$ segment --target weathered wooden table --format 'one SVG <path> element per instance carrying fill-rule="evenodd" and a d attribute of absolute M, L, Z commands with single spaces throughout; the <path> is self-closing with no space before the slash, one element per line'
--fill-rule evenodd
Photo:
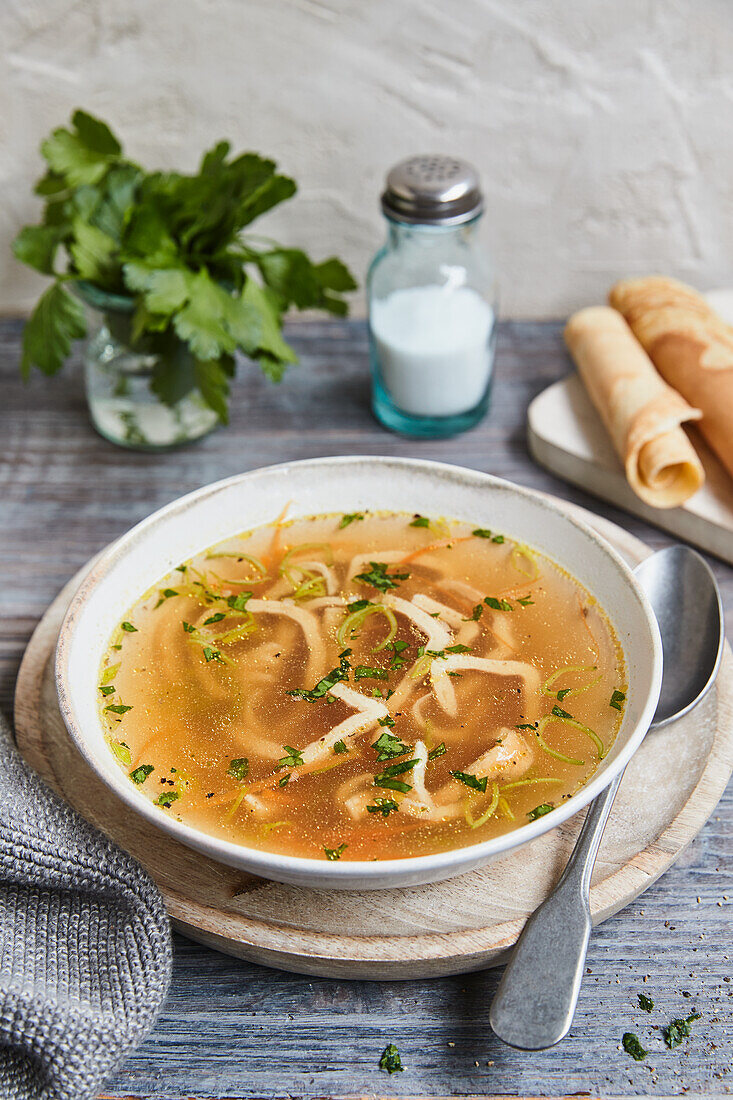
<path fill-rule="evenodd" d="M 579 1009 L 571 1035 L 555 1050 L 534 1055 L 510 1050 L 493 1037 L 486 1015 L 499 976 L 496 971 L 428 982 L 352 983 L 285 974 L 236 961 L 177 937 L 173 989 L 155 1031 L 109 1084 L 105 1096 L 138 1098 L 386 1095 L 423 1096 L 507 1095 L 728 1093 L 732 1087 L 733 799 L 728 793 L 699 837 L 676 865 L 635 903 L 600 928 L 593 937 Z M 57 590 L 90 556 L 152 510 L 205 483 L 261 465 L 311 456 L 355 453 L 421 456 L 463 464 L 546 490 L 604 513 L 657 548 L 670 541 L 661 533 L 574 490 L 536 467 L 526 452 L 524 424 L 527 401 L 568 369 L 557 324 L 504 323 L 501 329 L 491 414 L 479 428 L 457 439 L 430 443 L 401 439 L 384 432 L 371 418 L 365 327 L 358 322 L 293 324 L 289 334 L 303 360 L 279 388 L 265 381 L 253 366 L 243 365 L 234 390 L 231 426 L 201 443 L 167 455 L 151 456 L 118 450 L 95 435 L 87 419 L 78 364 L 57 380 L 35 377 L 27 387 L 17 379 L 21 322 L 5 321 L 0 324 L 0 704 L 10 711 L 17 666 L 33 628 Z M 690 1040 L 669 1052 L 652 1026 L 693 1011 L 702 1013 Z M 388 1079 L 377 1067 L 385 1043 L 397 1043 L 406 1069 Z M 625 1030 L 637 1031 L 651 1053 L 639 1064 L 618 1048 Z M 723 590 L 729 623 L 733 612 L 733 569 L 713 563 Z M 651 1017 L 636 1007 L 640 990 L 655 999 Z"/>

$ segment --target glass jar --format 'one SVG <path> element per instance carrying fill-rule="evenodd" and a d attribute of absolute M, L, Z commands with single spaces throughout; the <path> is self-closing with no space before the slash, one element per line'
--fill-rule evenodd
<path fill-rule="evenodd" d="M 205 402 L 195 386 L 192 357 L 186 345 L 174 336 L 165 338 L 165 347 L 153 347 L 150 337 L 145 336 L 134 342 L 132 334 L 133 301 L 129 297 L 108 293 L 88 283 L 75 283 L 75 290 L 86 305 L 88 334 L 83 356 L 87 402 L 93 426 L 106 439 L 121 446 L 141 451 L 162 451 L 194 441 L 211 432 L 219 423 L 219 417 Z M 176 387 L 172 403 L 165 403 L 153 388 L 156 368 L 163 358 L 172 362 Z"/>
<path fill-rule="evenodd" d="M 477 172 L 465 162 L 444 156 L 418 156 L 401 162 L 389 172 L 381 202 L 388 225 L 387 241 L 375 257 L 368 272 L 367 287 L 374 415 L 387 428 L 411 436 L 435 438 L 457 434 L 475 425 L 487 412 L 495 351 L 497 292 L 494 271 L 478 232 L 483 205 Z"/>

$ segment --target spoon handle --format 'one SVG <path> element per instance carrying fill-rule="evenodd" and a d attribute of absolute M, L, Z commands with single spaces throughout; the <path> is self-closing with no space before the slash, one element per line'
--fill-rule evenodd
<path fill-rule="evenodd" d="M 509 1045 L 527 1050 L 543 1050 L 558 1043 L 569 1031 L 575 1013 L 592 925 L 589 901 L 591 875 L 605 826 L 622 777 L 618 776 L 591 804 L 574 848 L 560 881 L 551 895 L 529 918 L 503 975 L 490 1010 L 490 1023 L 496 1035 Z"/>

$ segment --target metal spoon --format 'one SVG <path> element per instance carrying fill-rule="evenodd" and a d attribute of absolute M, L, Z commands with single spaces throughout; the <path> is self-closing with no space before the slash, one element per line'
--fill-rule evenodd
<path fill-rule="evenodd" d="M 529 918 L 501 980 L 490 1010 L 490 1022 L 495 1034 L 507 1044 L 525 1050 L 542 1050 L 557 1044 L 569 1031 L 576 1008 L 592 925 L 589 900 L 590 879 L 606 822 L 622 778 L 621 774 L 591 804 L 570 859 L 555 890 Z M 662 688 L 651 729 L 659 728 L 687 713 L 711 689 L 721 661 L 724 641 L 723 610 L 715 577 L 702 557 L 687 547 L 677 545 L 658 551 L 640 564 L 635 572 L 655 611 L 662 637 L 664 664 Z"/>

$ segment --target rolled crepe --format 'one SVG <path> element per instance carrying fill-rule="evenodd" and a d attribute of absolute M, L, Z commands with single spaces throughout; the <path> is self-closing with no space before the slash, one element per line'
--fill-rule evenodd
<path fill-rule="evenodd" d="M 610 304 L 623 315 L 663 378 L 689 402 L 701 410 L 700 431 L 733 477 L 733 327 L 725 323 L 696 291 L 670 278 L 655 276 L 618 282 L 610 292 Z"/>
<path fill-rule="evenodd" d="M 623 463 L 630 487 L 645 503 L 658 508 L 670 508 L 680 505 L 696 492 L 704 482 L 704 472 L 699 459 L 681 424 L 700 417 L 700 411 L 692 407 L 659 376 L 651 361 L 619 313 L 609 307 L 589 307 L 578 312 L 569 319 L 564 332 L 565 340 L 589 394 L 608 430 L 615 448 Z"/>

